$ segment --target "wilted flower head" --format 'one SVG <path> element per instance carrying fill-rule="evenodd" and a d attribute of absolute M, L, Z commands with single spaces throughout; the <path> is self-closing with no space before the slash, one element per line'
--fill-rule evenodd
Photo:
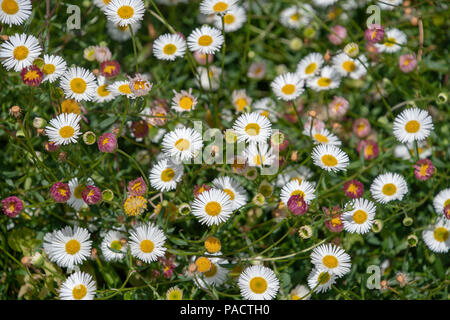
<path fill-rule="evenodd" d="M 21 74 L 21 78 L 24 84 L 31 86 L 36 87 L 40 85 L 43 79 L 44 75 L 40 68 L 34 65 L 32 65 L 22 69 Z"/>
<path fill-rule="evenodd" d="M 20 107 L 16 105 L 14 106 L 12 106 L 9 110 L 9 114 L 15 118 L 16 118 L 16 119 L 20 117 L 22 113 L 22 111 L 21 107 Z"/>
<path fill-rule="evenodd" d="M 290 197 L 287 204 L 289 210 L 295 215 L 302 215 L 306 213 L 308 209 L 308 205 L 307 204 L 304 200 L 304 196 L 299 194 L 297 194 Z"/>
<path fill-rule="evenodd" d="M 85 202 L 89 205 L 95 204 L 99 202 L 102 198 L 102 193 L 101 191 L 98 187 L 90 185 L 88 185 L 83 189 L 82 193 L 82 197 Z"/>
<path fill-rule="evenodd" d="M 109 153 L 107 152 L 112 152 L 116 149 L 117 145 L 117 140 L 115 135 L 111 133 L 103 133 L 99 138 L 97 143 L 98 145 L 99 151 Z"/>
<path fill-rule="evenodd" d="M 14 217 L 18 215 L 22 212 L 24 208 L 23 201 L 19 198 L 15 196 L 11 196 L 2 200 L 2 208 L 4 213 L 10 217 Z"/>
<path fill-rule="evenodd" d="M 408 73 L 412 71 L 416 68 L 417 64 L 417 60 L 414 54 L 407 54 L 399 56 L 399 62 L 398 60 L 400 70 L 405 73 Z"/>
<path fill-rule="evenodd" d="M 131 91 L 134 95 L 138 97 L 147 95 L 150 91 L 152 87 L 152 85 L 148 80 L 146 76 L 141 74 L 136 74 L 133 78 L 129 77 L 130 82 L 129 84 Z"/>
<path fill-rule="evenodd" d="M 331 28 L 331 33 L 328 34 L 328 39 L 335 45 L 339 45 L 344 41 L 347 36 L 347 32 L 346 28 L 340 25 L 336 25 Z"/>
<path fill-rule="evenodd" d="M 378 156 L 379 152 L 378 144 L 375 141 L 368 139 L 364 140 L 362 140 L 358 143 L 357 148 L 358 153 L 361 154 L 362 151 L 363 153 L 365 161 L 366 160 L 370 160 L 375 158 Z"/>
<path fill-rule="evenodd" d="M 111 61 L 105 61 L 101 63 L 100 68 L 100 73 L 106 78 L 111 78 L 117 76 L 120 72 L 120 65 L 117 61 L 113 60 Z"/>
<path fill-rule="evenodd" d="M 360 119 L 356 119 L 353 124 L 353 131 L 359 138 L 363 138 L 370 134 L 371 128 L 369 121 L 365 118 L 358 118 Z"/>
<path fill-rule="evenodd" d="M 46 151 L 50 152 L 54 152 L 59 150 L 60 146 L 59 144 L 58 146 L 55 142 L 51 142 L 48 141 L 44 142 L 44 147 Z"/>
<path fill-rule="evenodd" d="M 149 112 L 149 117 L 147 117 L 147 122 L 154 126 L 163 126 L 168 120 L 165 116 L 167 115 L 168 111 L 168 109 L 166 101 L 162 99 L 155 99 L 157 100 L 151 102 L 151 105 L 153 105 L 153 109 L 152 107 Z"/>
<path fill-rule="evenodd" d="M 385 35 L 384 29 L 381 25 L 377 24 L 372 24 L 371 26 L 367 28 L 364 34 L 366 40 L 371 43 L 375 43 L 380 42 L 384 37 L 384 33 Z"/>
<path fill-rule="evenodd" d="M 343 186 L 343 190 L 348 198 L 357 198 L 361 197 L 364 192 L 364 186 L 360 181 L 356 180 L 351 180 L 346 182 L 345 182 Z"/>
<path fill-rule="evenodd" d="M 329 114 L 332 119 L 339 119 L 343 117 L 346 113 L 349 108 L 349 104 L 348 100 L 343 97 L 338 96 L 334 96 L 333 100 L 330 102 L 328 106 L 329 110 Z"/>
<path fill-rule="evenodd" d="M 58 182 L 54 184 L 53 185 L 50 190 L 50 193 L 55 202 L 61 203 L 65 203 L 66 202 L 70 199 L 71 195 L 71 193 L 69 185 L 65 183 L 59 182 Z"/>
<path fill-rule="evenodd" d="M 327 208 L 325 207 L 322 208 L 325 213 L 329 216 L 329 218 L 325 220 L 325 226 L 332 232 L 340 232 L 342 231 L 344 227 L 343 223 L 341 219 L 342 213 L 342 209 L 337 205 L 332 208 L 331 211 Z"/>
<path fill-rule="evenodd" d="M 131 195 L 137 196 L 141 196 L 145 194 L 147 191 L 147 186 L 143 178 L 141 177 L 129 182 L 128 185 L 128 193 Z"/>
<path fill-rule="evenodd" d="M 143 120 L 138 120 L 140 121 L 133 121 L 131 125 L 131 130 L 135 138 L 144 138 L 148 135 L 149 129 L 148 124 L 147 122 Z"/>
<path fill-rule="evenodd" d="M 427 180 L 432 177 L 435 172 L 435 168 L 431 160 L 427 159 L 422 159 L 418 161 L 417 161 L 415 165 L 414 166 L 415 169 L 414 174 L 417 179 L 423 181 Z"/>
<path fill-rule="evenodd" d="M 98 62 L 102 63 L 110 60 L 112 56 L 111 52 L 108 47 L 102 46 L 96 46 L 95 49 L 95 58 Z"/>

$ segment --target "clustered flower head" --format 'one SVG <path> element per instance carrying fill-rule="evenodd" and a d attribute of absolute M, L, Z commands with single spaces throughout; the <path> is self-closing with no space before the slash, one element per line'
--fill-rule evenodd
<path fill-rule="evenodd" d="M 87 185 L 82 192 L 82 197 L 85 202 L 89 205 L 92 205 L 98 203 L 102 198 L 102 193 L 100 189 L 98 187 L 90 185 Z"/>
<path fill-rule="evenodd" d="M 425 181 L 431 178 L 435 172 L 435 168 L 431 160 L 427 159 L 420 159 L 422 160 L 418 160 L 414 166 L 414 174 L 417 179 L 423 181 Z"/>
<path fill-rule="evenodd" d="M 117 139 L 115 134 L 111 133 L 104 133 L 99 137 L 97 142 L 98 146 L 98 147 L 101 152 L 110 153 L 115 151 L 117 147 Z"/>
<path fill-rule="evenodd" d="M 295 215 L 302 215 L 306 213 L 308 209 L 308 205 L 304 200 L 304 199 L 303 195 L 297 194 L 290 197 L 287 204 L 290 211 Z"/>
<path fill-rule="evenodd" d="M 66 202 L 70 199 L 71 195 L 71 193 L 69 185 L 65 183 L 61 182 L 56 182 L 58 183 L 53 184 L 50 190 L 51 195 L 55 202 L 61 203 L 65 203 Z"/>
<path fill-rule="evenodd" d="M 15 196 L 11 196 L 2 200 L 2 207 L 4 214 L 8 215 L 10 217 L 15 217 L 21 213 L 23 211 L 24 207 L 23 201 L 19 198 Z"/>

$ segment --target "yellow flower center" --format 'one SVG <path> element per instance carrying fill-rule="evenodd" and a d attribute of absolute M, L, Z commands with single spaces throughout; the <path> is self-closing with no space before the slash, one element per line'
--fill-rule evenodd
<path fill-rule="evenodd" d="M 245 98 L 240 98 L 238 99 L 237 99 L 235 103 L 236 103 L 238 111 L 242 111 L 247 105 L 247 102 Z"/>
<path fill-rule="evenodd" d="M 213 10 L 216 12 L 222 12 L 228 9 L 228 4 L 224 2 L 220 2 L 222 1 L 218 2 L 213 6 Z"/>
<path fill-rule="evenodd" d="M 128 95 L 126 94 L 131 94 L 131 89 L 128 83 L 124 84 L 123 84 L 119 86 L 118 91 L 123 94 Z"/>
<path fill-rule="evenodd" d="M 117 13 L 121 19 L 130 19 L 134 14 L 134 10 L 131 6 L 125 5 L 123 6 L 122 6 L 118 9 Z"/>
<path fill-rule="evenodd" d="M 388 196 L 390 196 L 394 195 L 397 191 L 397 187 L 392 183 L 387 183 L 389 184 L 385 184 L 382 189 L 382 193 Z"/>
<path fill-rule="evenodd" d="M 319 275 L 318 279 L 318 283 L 323 285 L 324 284 L 325 284 L 330 280 L 331 276 L 328 272 L 323 272 Z"/>
<path fill-rule="evenodd" d="M 67 254 L 73 255 L 80 251 L 80 242 L 74 239 L 73 239 L 71 240 L 70 240 L 66 243 L 65 248 Z"/>
<path fill-rule="evenodd" d="M 206 249 L 209 253 L 215 253 L 221 250 L 221 243 L 219 239 L 215 237 L 209 236 L 205 241 L 204 245 Z"/>
<path fill-rule="evenodd" d="M 235 16 L 231 14 L 230 15 L 229 13 L 225 15 L 224 18 L 224 23 L 227 24 L 232 24 L 235 20 Z"/>
<path fill-rule="evenodd" d="M 297 295 L 293 295 L 291 296 L 292 300 L 300 300 L 300 296 Z"/>
<path fill-rule="evenodd" d="M 257 123 L 248 123 L 250 124 L 246 125 L 245 130 L 246 133 L 251 136 L 257 136 L 259 133 L 261 128 L 260 127 Z"/>
<path fill-rule="evenodd" d="M 84 93 L 87 87 L 87 84 L 85 80 L 81 78 L 73 78 L 70 82 L 70 86 L 72 91 L 77 94 L 81 94 Z"/>
<path fill-rule="evenodd" d="M 263 111 L 259 114 L 267 118 L 269 117 L 269 112 L 267 111 Z"/>
<path fill-rule="evenodd" d="M 301 190 L 296 190 L 292 192 L 290 196 L 291 196 L 291 197 L 295 195 L 299 195 L 305 197 L 305 193 Z"/>
<path fill-rule="evenodd" d="M 120 250 L 122 249 L 122 245 L 120 241 L 118 240 L 113 240 L 110 245 L 111 248 L 116 250 Z"/>
<path fill-rule="evenodd" d="M 211 201 L 207 203 L 205 207 L 205 212 L 210 216 L 215 216 L 219 215 L 222 209 L 221 204 L 215 201 Z"/>
<path fill-rule="evenodd" d="M 13 55 L 15 59 L 20 61 L 25 59 L 28 57 L 29 51 L 27 47 L 23 46 L 19 46 L 15 48 L 13 52 Z"/>
<path fill-rule="evenodd" d="M 105 84 L 106 85 L 102 85 L 98 87 L 97 92 L 99 96 L 104 97 L 108 96 L 110 93 L 111 92 L 107 90 L 107 85 Z"/>
<path fill-rule="evenodd" d="M 435 239 L 440 242 L 444 242 L 448 239 L 449 235 L 449 230 L 443 227 L 439 227 L 435 229 L 433 234 Z"/>
<path fill-rule="evenodd" d="M 62 113 L 74 113 L 79 114 L 81 113 L 80 108 L 78 104 L 75 100 L 71 99 L 66 100 L 62 101 L 61 105 L 61 109 Z"/>
<path fill-rule="evenodd" d="M 76 197 L 78 199 L 82 199 L 82 192 L 85 188 L 85 186 L 83 185 L 79 185 L 75 188 L 74 193 L 74 197 Z"/>
<path fill-rule="evenodd" d="M 177 47 L 173 44 L 168 44 L 163 47 L 163 52 L 168 55 L 172 55 L 177 51 Z"/>
<path fill-rule="evenodd" d="M 233 199 L 234 201 L 235 196 L 233 191 L 229 189 L 223 189 L 223 191 L 229 195 L 232 201 Z"/>
<path fill-rule="evenodd" d="M 322 77 L 318 79 L 317 84 L 321 87 L 328 87 L 331 83 L 331 79 L 326 77 Z"/>
<path fill-rule="evenodd" d="M 171 291 L 170 291 L 168 295 L 168 300 L 181 300 L 182 298 L 182 293 L 179 289 L 175 289 Z"/>
<path fill-rule="evenodd" d="M 420 124 L 419 122 L 415 120 L 410 120 L 412 121 L 408 121 L 405 126 L 405 130 L 409 133 L 414 133 L 418 132 L 420 128 Z"/>
<path fill-rule="evenodd" d="M 67 194 L 67 190 L 64 188 L 58 188 L 57 190 L 60 195 L 65 197 Z"/>
<path fill-rule="evenodd" d="M 174 178 L 175 175 L 175 171 L 174 170 L 170 168 L 166 168 L 166 169 L 162 171 L 161 176 L 161 180 L 165 182 L 169 182 L 170 181 Z"/>
<path fill-rule="evenodd" d="M 13 0 L 4 0 L 2 3 L 2 11 L 3 11 L 7 14 L 12 15 L 16 14 L 19 10 L 19 7 L 17 2 Z"/>
<path fill-rule="evenodd" d="M 178 150 L 183 151 L 188 150 L 190 148 L 190 144 L 189 140 L 182 138 L 178 140 L 177 140 L 175 144 L 175 146 Z"/>
<path fill-rule="evenodd" d="M 73 136 L 75 131 L 73 127 L 69 126 L 63 126 L 59 131 L 60 136 L 65 139 L 69 138 Z"/>
<path fill-rule="evenodd" d="M 331 221 L 332 226 L 335 227 L 342 224 L 342 222 L 340 218 L 338 217 L 334 217 L 336 218 L 332 218 Z"/>
<path fill-rule="evenodd" d="M 213 263 L 211 263 L 211 267 L 209 271 L 204 272 L 204 276 L 210 278 L 208 277 L 212 277 L 216 275 L 217 271 L 217 266 Z"/>
<path fill-rule="evenodd" d="M 40 78 L 40 76 L 36 70 L 32 70 L 27 72 L 26 73 L 24 76 L 24 80 L 29 80 L 27 81 L 32 80 L 30 81 L 35 80 Z"/>
<path fill-rule="evenodd" d="M 368 216 L 366 212 L 362 210 L 358 210 L 354 212 L 353 217 L 353 221 L 358 224 L 362 224 L 363 223 L 366 221 Z"/>
<path fill-rule="evenodd" d="M 264 278 L 260 277 L 255 277 L 251 279 L 249 284 L 250 288 L 254 293 L 259 294 L 263 293 L 267 290 L 268 284 L 266 280 Z"/>
<path fill-rule="evenodd" d="M 390 47 L 394 46 L 396 41 L 395 42 L 395 38 L 391 37 L 387 39 L 389 40 L 383 44 L 387 47 Z"/>
<path fill-rule="evenodd" d="M 427 170 L 429 167 L 429 165 L 427 164 L 425 164 L 421 166 L 419 172 L 421 176 L 426 176 L 427 172 Z"/>
<path fill-rule="evenodd" d="M 53 74 L 54 73 L 56 69 L 55 65 L 51 64 L 45 64 L 42 70 L 44 74 L 49 75 L 49 74 Z"/>
<path fill-rule="evenodd" d="M 347 188 L 347 192 L 352 193 L 356 195 L 358 188 L 355 184 L 351 183 Z"/>
<path fill-rule="evenodd" d="M 293 14 L 290 18 L 292 19 L 290 20 L 297 21 L 298 21 L 300 17 L 298 13 Z"/>
<path fill-rule="evenodd" d="M 328 268 L 332 269 L 337 267 L 338 265 L 338 261 L 336 257 L 331 255 L 326 255 L 322 260 L 323 264 Z"/>
<path fill-rule="evenodd" d="M 332 155 L 323 155 L 321 159 L 323 164 L 329 167 L 333 167 L 337 165 L 338 163 L 337 159 Z"/>
<path fill-rule="evenodd" d="M 321 134 L 317 133 L 314 136 L 314 137 L 318 142 L 323 143 L 328 143 L 328 138 L 325 136 Z"/>
<path fill-rule="evenodd" d="M 189 97 L 184 97 L 180 99 L 179 104 L 180 107 L 185 110 L 190 110 L 192 108 L 193 104 L 193 100 Z"/>
<path fill-rule="evenodd" d="M 73 298 L 77 300 L 81 300 L 82 299 L 86 296 L 87 292 L 87 290 L 86 286 L 82 284 L 77 284 L 79 285 L 74 286 L 72 292 Z"/>
<path fill-rule="evenodd" d="M 311 74 L 315 72 L 317 68 L 317 64 L 314 62 L 310 63 L 305 69 L 305 73 L 309 75 L 310 74 Z"/>
<path fill-rule="evenodd" d="M 154 243 L 151 241 L 146 239 L 146 240 L 141 241 L 140 246 L 141 251 L 145 253 L 149 253 L 153 252 L 154 248 Z"/>
<path fill-rule="evenodd" d="M 284 94 L 288 95 L 292 95 L 295 91 L 296 87 L 292 84 L 287 84 L 283 86 L 281 90 Z"/>
<path fill-rule="evenodd" d="M 356 64 L 352 61 L 345 61 L 342 65 L 343 69 L 348 72 L 350 73 L 351 72 L 355 71 L 356 67 Z"/>
<path fill-rule="evenodd" d="M 450 206 L 450 198 L 446 200 L 444 204 L 444 207 L 448 206 L 449 204 Z"/>
<path fill-rule="evenodd" d="M 112 65 L 107 65 L 103 70 L 103 72 L 107 74 L 111 74 L 116 70 L 116 66 Z"/>
<path fill-rule="evenodd" d="M 211 269 L 212 265 L 212 263 L 208 258 L 204 257 L 201 257 L 197 259 L 195 263 L 198 271 L 203 273 L 208 271 Z"/>
<path fill-rule="evenodd" d="M 201 46 L 207 46 L 211 45 L 212 41 L 213 43 L 213 38 L 211 36 L 207 35 L 202 35 L 198 40 L 198 44 Z"/>

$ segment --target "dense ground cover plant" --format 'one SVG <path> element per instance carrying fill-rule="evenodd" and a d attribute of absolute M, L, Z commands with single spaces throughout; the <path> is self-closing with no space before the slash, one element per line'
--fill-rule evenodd
<path fill-rule="evenodd" d="M 0 0 L 0 139 L 2 144 L 0 182 L 1 213 L 0 220 L 0 298 L 5 299 L 428 299 L 448 299 L 450 231 L 448 60 L 448 1 L 395 0 L 374 1 L 340 0 L 283 1 L 255 0 L 126 0 L 60 1 Z"/>

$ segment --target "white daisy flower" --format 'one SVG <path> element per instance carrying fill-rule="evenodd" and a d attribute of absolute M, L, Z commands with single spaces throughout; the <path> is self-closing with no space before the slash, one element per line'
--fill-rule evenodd
<path fill-rule="evenodd" d="M 225 192 L 221 190 L 215 188 L 208 190 L 201 193 L 198 196 L 193 202 L 191 206 L 193 215 L 198 218 L 201 223 L 209 226 L 214 225 L 218 225 L 226 221 L 230 217 L 233 212 L 233 204 L 229 195 Z"/>
<path fill-rule="evenodd" d="M 91 275 L 87 273 L 82 272 L 78 271 L 70 275 L 62 284 L 59 290 L 59 296 L 60 300 L 93 300 L 95 296 L 96 292 L 96 284 Z"/>
<path fill-rule="evenodd" d="M 108 85 L 106 82 L 106 78 L 100 75 L 97 79 L 97 84 L 98 84 L 95 92 L 94 101 L 99 103 L 108 102 L 114 100 L 115 96 L 112 92 L 108 90 Z"/>
<path fill-rule="evenodd" d="M 130 29 L 129 25 L 123 26 L 121 26 L 112 22 L 108 20 L 107 23 L 107 31 L 109 36 L 114 40 L 119 42 L 123 42 L 129 40 L 131 37 L 131 30 L 132 29 L 133 33 L 135 33 L 139 30 L 141 26 L 141 22 L 132 23 Z"/>
<path fill-rule="evenodd" d="M 61 77 L 60 86 L 64 91 L 66 97 L 75 99 L 77 101 L 90 101 L 94 98 L 96 89 L 95 76 L 88 70 L 84 68 L 80 67 L 72 67 L 67 70 Z"/>
<path fill-rule="evenodd" d="M 304 82 L 297 74 L 293 73 L 286 73 L 276 77 L 272 82 L 271 87 L 278 99 L 286 101 L 290 101 L 295 99 L 301 95 L 304 90 L 303 85 L 304 87 Z"/>
<path fill-rule="evenodd" d="M 384 0 L 380 1 L 376 1 L 378 2 L 376 3 L 381 9 L 386 10 L 391 10 L 399 8 L 401 8 L 401 6 L 403 2 L 403 0 Z"/>
<path fill-rule="evenodd" d="M 396 145 L 394 149 L 394 156 L 397 158 L 405 160 L 410 160 L 412 155 L 414 156 L 415 152 L 414 145 L 412 142 L 408 142 L 410 143 Z M 419 157 L 420 159 L 424 159 L 430 156 L 431 156 L 432 152 L 431 148 L 427 145 L 426 140 L 424 141 L 419 141 L 418 144 L 418 151 Z"/>
<path fill-rule="evenodd" d="M 252 101 L 251 97 L 247 96 L 245 88 L 240 90 L 234 90 L 232 93 L 232 98 L 231 98 L 233 105 L 238 112 L 243 112 L 251 106 Z"/>
<path fill-rule="evenodd" d="M 170 160 L 165 158 L 166 159 L 162 159 L 151 169 L 149 177 L 150 183 L 152 187 L 162 192 L 166 191 L 170 191 L 176 189 L 177 184 L 181 179 L 183 174 L 184 168 L 182 164 L 176 164 Z"/>
<path fill-rule="evenodd" d="M 183 57 L 185 53 L 186 49 L 186 41 L 178 34 L 164 34 L 159 37 L 154 41 L 153 48 L 153 53 L 157 59 L 161 60 L 165 60 L 174 61 L 178 57 Z"/>
<path fill-rule="evenodd" d="M 425 243 L 430 250 L 437 253 L 447 253 L 450 248 L 450 220 L 443 218 L 439 218 L 436 223 L 428 228 L 422 232 L 422 237 Z"/>
<path fill-rule="evenodd" d="M 16 34 L 9 37 L 9 39 L 1 44 L 0 49 L 0 58 L 5 59 L 1 61 L 2 65 L 8 70 L 14 69 L 14 71 L 19 72 L 24 68 L 30 66 L 36 58 L 38 58 L 43 48 L 40 47 L 38 39 L 32 35 L 20 34 Z"/>
<path fill-rule="evenodd" d="M 195 106 L 197 105 L 198 101 L 196 97 L 192 95 L 192 89 L 191 87 L 188 91 L 182 90 L 178 93 L 174 90 L 173 91 L 175 95 L 172 100 L 172 103 L 171 108 L 178 112 L 188 112 L 192 110 L 195 110 Z"/>
<path fill-rule="evenodd" d="M 245 10 L 242 7 L 236 6 L 231 9 L 227 11 L 225 15 L 221 16 L 222 15 L 215 15 L 214 20 L 214 24 L 217 29 L 221 31 L 223 27 L 225 32 L 233 32 L 239 29 L 243 26 L 247 19 Z M 224 27 L 222 26 L 224 22 Z"/>
<path fill-rule="evenodd" d="M 68 183 L 71 194 L 70 198 L 67 202 L 67 204 L 74 208 L 77 213 L 81 208 L 86 207 L 88 206 L 82 197 L 82 191 L 84 190 L 85 186 L 84 184 L 79 184 L 77 178 L 72 178 Z M 94 184 L 91 178 L 88 178 L 86 184 L 89 185 L 94 185 Z"/>
<path fill-rule="evenodd" d="M 76 226 L 72 229 L 70 225 L 60 230 L 56 230 L 50 233 L 45 234 L 44 239 L 43 247 L 47 255 L 51 261 L 56 263 L 60 267 L 72 268 L 76 265 L 80 264 L 90 256 L 92 241 L 90 240 L 90 233 L 86 229 Z"/>
<path fill-rule="evenodd" d="M 308 79 L 307 83 L 308 87 L 315 91 L 331 90 L 339 87 L 341 80 L 339 74 L 334 68 L 329 66 L 325 66 L 320 72 L 320 76 L 313 77 Z"/>
<path fill-rule="evenodd" d="M 198 86 L 200 86 L 203 90 L 207 90 L 216 91 L 219 87 L 219 81 L 221 73 L 221 68 L 219 68 L 215 66 L 209 66 L 209 73 L 207 68 L 205 67 L 199 66 L 196 70 L 196 78 Z"/>
<path fill-rule="evenodd" d="M 303 196 L 304 200 L 309 205 L 311 201 L 316 198 L 314 185 L 310 182 L 303 180 L 300 182 L 297 180 L 293 180 L 289 182 L 282 188 L 280 196 L 281 200 L 286 206 L 291 196 L 298 195 Z"/>
<path fill-rule="evenodd" d="M 311 272 L 308 277 L 308 285 L 311 290 L 314 290 L 314 292 L 319 293 L 328 291 L 335 282 L 336 278 L 336 276 L 326 271 L 317 269 L 318 268 L 314 268 Z"/>
<path fill-rule="evenodd" d="M 77 143 L 77 138 L 81 135 L 79 123 L 81 119 L 80 115 L 72 113 L 61 113 L 57 117 L 50 120 L 49 125 L 45 127 L 45 134 L 49 137 L 49 141 L 53 142 L 57 145 L 65 145 L 71 143 Z"/>
<path fill-rule="evenodd" d="M 330 171 L 336 172 L 339 171 L 345 171 L 349 163 L 349 158 L 347 154 L 339 148 L 333 145 L 327 144 L 321 144 L 313 148 L 312 155 L 314 164 L 329 172 Z"/>
<path fill-rule="evenodd" d="M 107 90 L 111 92 L 115 96 L 125 96 L 130 99 L 135 99 L 136 97 L 131 90 L 130 83 L 130 81 L 126 80 L 119 80 L 107 86 Z"/>
<path fill-rule="evenodd" d="M 266 117 L 259 115 L 256 111 L 251 113 L 246 113 L 240 116 L 235 122 L 232 129 L 236 132 L 238 142 L 243 141 L 251 143 L 262 143 L 267 141 L 270 136 L 272 132 L 271 125 L 270 121 Z"/>
<path fill-rule="evenodd" d="M 422 110 L 418 108 L 407 108 L 395 118 L 393 126 L 393 132 L 395 136 L 400 142 L 404 143 L 406 142 L 421 141 L 427 138 L 433 129 L 432 118 L 426 110 Z"/>
<path fill-rule="evenodd" d="M 111 3 L 111 0 L 94 0 L 94 4 L 99 8 L 103 10 L 107 8 L 106 7 Z"/>
<path fill-rule="evenodd" d="M 359 198 L 349 202 L 346 206 L 351 205 L 353 209 L 350 211 L 344 212 L 342 216 L 343 225 L 345 230 L 351 233 L 355 233 L 362 234 L 369 232 L 373 224 L 374 219 L 376 212 L 376 207 L 374 203 L 368 200 L 361 198 Z"/>
<path fill-rule="evenodd" d="M 311 20 L 310 15 L 307 15 L 307 11 L 314 12 L 311 6 L 307 4 L 303 4 L 303 6 L 306 10 L 300 7 L 296 6 L 292 6 L 285 9 L 281 11 L 280 18 L 280 23 L 286 27 L 292 29 L 298 29 L 307 25 Z"/>
<path fill-rule="evenodd" d="M 253 111 L 258 113 L 262 116 L 266 117 L 267 118 L 271 121 L 276 121 L 277 117 L 276 104 L 274 100 L 268 97 L 257 100 L 253 103 L 252 107 Z"/>
<path fill-rule="evenodd" d="M 7 24 L 11 27 L 11 25 L 20 25 L 29 18 L 32 12 L 32 5 L 30 0 L 0 0 L 0 23 Z"/>
<path fill-rule="evenodd" d="M 442 190 L 435 196 L 433 200 L 433 204 L 435 211 L 439 214 L 444 214 L 444 210 L 446 206 L 450 205 L 450 187 L 446 189 Z"/>
<path fill-rule="evenodd" d="M 378 50 L 380 52 L 391 53 L 399 51 L 402 47 L 401 46 L 405 44 L 407 42 L 407 38 L 405 33 L 399 30 L 400 29 L 392 28 L 394 29 L 390 29 L 386 30 L 385 37 L 387 41 L 383 43 L 376 43 L 375 46 Z"/>
<path fill-rule="evenodd" d="M 104 10 L 105 15 L 106 15 L 108 20 L 115 24 L 122 26 L 126 26 L 132 24 L 142 21 L 144 16 L 145 10 L 145 6 L 143 0 L 112 0 L 106 7 Z M 134 28 L 132 32 L 135 32 Z"/>
<path fill-rule="evenodd" d="M 325 271 L 329 272 L 329 273 L 338 277 L 341 277 L 350 271 L 351 264 L 350 260 L 350 256 L 345 252 L 345 250 L 333 244 L 323 244 L 313 249 L 311 256 L 311 261 L 315 266 L 318 270 Z"/>
<path fill-rule="evenodd" d="M 269 268 L 260 265 L 251 266 L 244 269 L 239 277 L 238 281 L 238 285 L 240 289 L 241 294 L 245 299 L 250 300 L 271 300 L 275 298 L 279 289 L 279 281 L 275 273 Z"/>
<path fill-rule="evenodd" d="M 319 53 L 313 52 L 315 53 L 311 53 L 306 56 L 299 62 L 297 66 L 296 73 L 300 78 L 305 79 L 311 78 L 318 74 L 324 62 L 323 56 Z"/>
<path fill-rule="evenodd" d="M 370 188 L 371 193 L 373 198 L 377 201 L 383 204 L 395 200 L 402 200 L 404 196 L 408 191 L 408 187 L 406 181 L 400 174 L 394 173 L 389 172 L 384 174 L 378 175 L 373 182 Z"/>
<path fill-rule="evenodd" d="M 211 267 L 209 271 L 203 272 L 194 281 L 197 286 L 203 288 L 208 288 L 208 286 L 212 286 L 216 287 L 222 285 L 226 281 L 229 270 L 221 266 L 221 264 L 228 264 L 229 262 L 225 259 L 212 256 L 206 256 L 211 263 Z M 219 250 L 215 255 L 220 255 L 222 254 Z"/>
<path fill-rule="evenodd" d="M 126 239 L 126 236 L 122 233 L 114 230 L 110 230 L 104 237 L 101 245 L 101 249 L 106 261 L 119 261 L 123 259 L 126 255 L 127 249 L 127 244 L 122 243 L 120 239 Z"/>
<path fill-rule="evenodd" d="M 247 193 L 243 187 L 234 179 L 231 177 L 226 176 L 224 177 L 219 177 L 213 180 L 212 183 L 216 188 L 222 190 L 230 196 L 232 203 L 232 210 L 236 210 L 247 204 L 248 196 L 247 198 Z"/>
<path fill-rule="evenodd" d="M 223 14 L 233 9 L 237 1 L 238 0 L 203 0 L 200 4 L 200 11 L 201 13 L 206 15 L 219 14 Z"/>
<path fill-rule="evenodd" d="M 367 58 L 361 55 L 359 58 L 363 63 L 361 63 L 358 59 L 354 59 L 348 56 L 344 53 L 341 53 L 332 58 L 332 63 L 335 69 L 342 77 L 347 76 L 353 79 L 359 79 L 367 73 L 367 71 L 363 65 L 367 65 Z"/>
<path fill-rule="evenodd" d="M 255 166 L 259 167 L 264 166 L 268 166 L 272 165 L 275 160 L 275 156 L 271 147 L 266 143 L 250 143 L 248 147 L 244 150 L 243 155 L 247 160 L 249 166 Z"/>
<path fill-rule="evenodd" d="M 339 146 L 342 144 L 338 137 L 325 128 L 319 130 L 318 131 L 316 127 L 312 127 L 311 134 L 309 129 L 305 129 L 302 134 L 304 134 L 311 137 L 313 140 L 314 144 L 325 144 Z"/>
<path fill-rule="evenodd" d="M 311 296 L 310 291 L 307 286 L 303 285 L 297 285 L 290 293 L 291 299 L 294 300 L 310 300 Z"/>
<path fill-rule="evenodd" d="M 65 73 L 67 67 L 66 63 L 62 57 L 58 56 L 49 55 L 45 54 L 44 57 L 44 65 L 42 69 L 42 71 L 44 75 L 43 81 L 48 81 L 51 83 L 55 82 L 61 75 Z"/>
<path fill-rule="evenodd" d="M 192 32 L 187 39 L 187 42 L 190 50 L 193 52 L 199 51 L 204 54 L 213 54 L 218 51 L 219 51 L 224 41 L 224 37 L 218 29 L 205 25 L 200 28 L 196 28 Z"/>
<path fill-rule="evenodd" d="M 173 157 L 178 161 L 182 161 L 191 159 L 196 157 L 201 150 L 203 146 L 202 136 L 199 132 L 192 128 L 181 127 L 175 129 L 164 136 L 162 144 L 162 151 L 169 157 Z"/>
<path fill-rule="evenodd" d="M 308 180 L 313 177 L 314 173 L 307 167 L 305 166 L 301 166 L 297 168 L 291 165 L 292 166 L 287 166 L 277 177 L 276 185 L 281 188 L 291 181 L 297 180 L 299 184 L 300 183 L 304 180 Z"/>
<path fill-rule="evenodd" d="M 166 237 L 161 229 L 151 223 L 143 224 L 134 227 L 130 232 L 130 238 L 129 245 L 132 255 L 146 263 L 150 263 L 157 260 L 160 257 L 164 256 L 166 249 L 164 245 Z"/>
<path fill-rule="evenodd" d="M 326 7 L 331 5 L 337 2 L 339 0 L 313 0 L 313 3 L 317 6 L 322 7 Z"/>

